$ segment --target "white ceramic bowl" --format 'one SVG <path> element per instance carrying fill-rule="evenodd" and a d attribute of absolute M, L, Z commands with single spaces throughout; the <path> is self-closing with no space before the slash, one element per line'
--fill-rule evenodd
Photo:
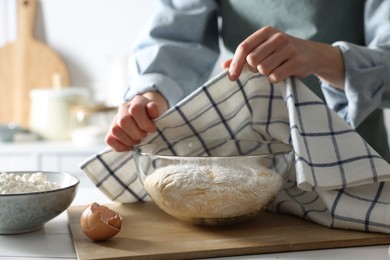
<path fill-rule="evenodd" d="M 24 233 L 34 231 L 42 228 L 45 223 L 54 218 L 67 209 L 74 199 L 79 185 L 79 179 L 72 175 L 67 173 L 57 172 L 41 172 L 46 176 L 48 181 L 53 182 L 59 185 L 59 188 L 52 190 L 40 192 L 36 192 L 9 194 L 0 194 L 0 234 L 13 234 Z M 38 172 L 37 171 L 31 172 L 22 171 L 24 172 L 11 172 L 16 175 L 31 174 Z"/>
<path fill-rule="evenodd" d="M 209 140 L 201 142 L 195 140 L 166 143 L 153 143 L 134 147 L 135 161 L 140 179 L 149 195 L 158 206 L 167 213 L 179 219 L 197 224 L 214 225 L 223 225 L 242 221 L 254 217 L 268 206 L 279 193 L 289 175 L 294 159 L 294 155 L 291 146 L 278 142 L 268 142 L 253 140 Z"/>

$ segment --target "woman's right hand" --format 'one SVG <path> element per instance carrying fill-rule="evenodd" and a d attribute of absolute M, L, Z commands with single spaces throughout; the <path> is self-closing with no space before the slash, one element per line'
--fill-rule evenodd
<path fill-rule="evenodd" d="M 111 147 L 114 151 L 123 152 L 131 150 L 133 146 L 139 143 L 148 133 L 152 133 L 156 131 L 156 127 L 153 121 L 156 118 L 168 109 L 168 105 L 165 99 L 157 92 L 149 92 L 142 95 L 137 95 L 130 101 L 124 103 L 119 106 L 117 114 L 114 117 L 105 139 L 106 144 Z"/>

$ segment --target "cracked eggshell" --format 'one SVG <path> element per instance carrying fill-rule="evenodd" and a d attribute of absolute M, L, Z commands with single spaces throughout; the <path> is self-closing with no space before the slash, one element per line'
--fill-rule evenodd
<path fill-rule="evenodd" d="M 112 210 L 107 207 L 100 205 L 95 202 L 86 207 L 83 211 L 80 218 L 80 225 L 82 230 L 85 235 L 93 240 L 98 241 L 106 240 L 118 234 L 121 228 L 122 222 L 122 217 L 116 212 Z"/>

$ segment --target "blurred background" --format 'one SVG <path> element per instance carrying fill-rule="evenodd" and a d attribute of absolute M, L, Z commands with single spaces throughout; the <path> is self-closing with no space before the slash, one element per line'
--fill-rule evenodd
<path fill-rule="evenodd" d="M 37 4 L 35 26 L 35 38 L 43 42 L 59 54 L 65 62 L 70 73 L 71 85 L 91 88 L 96 99 L 100 100 L 112 95 L 112 87 L 119 88 L 118 83 L 125 80 L 124 69 L 127 57 L 137 36 L 141 31 L 143 26 L 148 19 L 148 15 L 155 5 L 155 0 L 142 1 L 132 0 L 39 0 Z M 17 0 L 0 0 L 0 46 L 15 40 L 17 33 Z"/>
<path fill-rule="evenodd" d="M 70 86 L 85 88 L 90 90 L 90 96 L 94 102 L 100 102 L 106 105 L 115 107 L 120 103 L 127 84 L 127 75 L 126 71 L 127 59 L 135 41 L 140 34 L 148 19 L 150 12 L 156 7 L 156 0 L 139 1 L 135 0 L 38 0 L 37 4 L 34 29 L 34 35 L 37 40 L 41 41 L 58 53 L 65 63 L 69 72 Z M 17 0 L 0 0 L 0 47 L 15 40 L 17 35 Z M 390 122 L 390 113 L 386 110 L 386 121 Z"/>
<path fill-rule="evenodd" d="M 33 115 L 33 123 L 25 129 L 4 120 L 0 123 L 0 159 L 1 171 L 33 170 L 64 171 L 75 174 L 83 179 L 83 183 L 89 183 L 80 171 L 79 164 L 95 153 L 105 148 L 104 137 L 116 108 L 121 101 L 127 83 L 126 62 L 135 40 L 142 30 L 151 11 L 155 6 L 156 0 L 141 1 L 135 0 L 37 0 L 33 30 L 35 39 L 41 41 L 61 57 L 69 73 L 69 86 L 65 88 L 51 88 L 35 92 L 30 111 Z M 0 48 L 4 48 L 9 43 L 15 42 L 18 34 L 18 6 L 22 0 L 0 0 Z M 13 89 L 3 83 L 6 92 L 1 98 L 1 102 L 6 102 Z M 88 91 L 88 102 L 80 104 L 80 97 L 84 97 L 85 92 L 79 89 Z M 10 68 L 4 68 L 0 73 L 7 78 L 4 72 Z M 67 89 L 77 90 L 71 94 Z M 53 79 L 53 85 L 60 83 L 61 79 L 56 83 Z M 76 120 L 78 125 L 70 122 Z M 27 97 L 31 94 L 26 92 Z"/>

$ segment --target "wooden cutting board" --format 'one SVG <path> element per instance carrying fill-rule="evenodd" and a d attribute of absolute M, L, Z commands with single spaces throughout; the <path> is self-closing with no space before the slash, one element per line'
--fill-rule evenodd
<path fill-rule="evenodd" d="M 187 259 L 216 257 L 306 250 L 385 244 L 390 244 L 390 235 L 330 229 L 293 216 L 264 212 L 257 217 L 249 221 L 223 227 L 197 226 L 182 222 L 164 213 L 151 202 L 147 203 L 123 205 L 119 204 L 111 204 L 105 205 L 121 214 L 123 218 L 122 230 L 119 234 L 110 240 L 99 242 L 95 242 L 84 236 L 80 228 L 79 221 L 81 213 L 85 206 L 73 206 L 68 209 L 69 223 L 78 259 Z"/>
<path fill-rule="evenodd" d="M 9 43 L 0 49 L 0 95 L 1 99 L 0 106 L 0 123 L 8 123 L 13 122 L 28 128 L 30 101 L 29 93 L 31 89 L 38 88 L 48 88 L 53 86 L 53 75 L 60 75 L 62 81 L 62 85 L 69 86 L 69 74 L 65 64 L 61 59 L 59 55 L 43 43 L 35 39 L 33 35 L 34 31 L 35 16 L 37 0 L 17 0 L 18 18 L 18 32 L 16 42 Z"/>

